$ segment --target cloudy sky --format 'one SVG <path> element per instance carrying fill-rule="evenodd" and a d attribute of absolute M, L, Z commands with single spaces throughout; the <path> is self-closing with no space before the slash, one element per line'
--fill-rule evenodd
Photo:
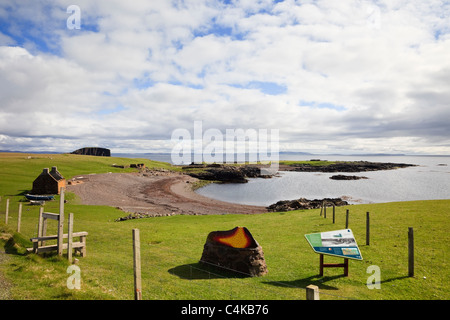
<path fill-rule="evenodd" d="M 132 152 L 171 152 L 171 134 L 177 129 L 193 130 L 194 121 L 202 121 L 203 131 L 212 128 L 225 133 L 225 129 L 279 129 L 280 151 L 300 151 L 316 153 L 373 153 L 450 154 L 450 2 L 442 0 L 329 0 L 323 1 L 225 0 L 97 0 L 1 0 L 0 5 L 0 150 L 45 151 L 69 152 L 84 146 L 109 147 L 113 153 Z M 73 4 L 80 9 L 80 29 L 75 28 L 76 11 L 67 10 Z"/>

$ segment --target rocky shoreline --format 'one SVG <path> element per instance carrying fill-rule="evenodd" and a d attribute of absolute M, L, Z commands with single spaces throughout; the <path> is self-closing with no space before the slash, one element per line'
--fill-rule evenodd
<path fill-rule="evenodd" d="M 228 164 L 190 164 L 192 165 L 182 167 L 186 175 L 202 180 L 226 183 L 247 183 L 249 178 L 271 178 L 277 174 L 275 173 L 268 174 L 267 171 L 262 171 L 268 166 L 255 164 L 236 165 Z M 346 162 L 332 162 L 321 165 L 314 163 L 307 163 L 279 164 L 278 171 L 315 172 L 322 172 L 327 173 L 342 172 L 350 173 L 385 170 L 390 170 L 414 166 L 413 164 L 395 163 L 388 163 L 361 161 Z M 367 177 L 338 175 L 330 177 L 330 179 L 341 180 L 348 180 L 367 179 Z"/>
<path fill-rule="evenodd" d="M 295 210 L 310 209 L 318 209 L 322 207 L 324 203 L 327 204 L 331 204 L 335 206 L 343 206 L 350 204 L 346 201 L 345 201 L 340 198 L 329 198 L 309 200 L 304 198 L 293 200 L 282 200 L 278 202 L 267 207 L 268 212 L 282 212 Z"/>
<path fill-rule="evenodd" d="M 267 174 L 267 171 L 262 171 L 268 166 L 255 164 L 236 165 L 228 164 L 190 164 L 192 165 L 182 167 L 187 175 L 202 180 L 213 181 L 225 183 L 244 183 L 248 182 L 248 178 L 270 178 L 276 175 L 276 173 Z M 350 173 L 385 170 L 391 170 L 413 166 L 413 164 L 397 163 L 387 163 L 377 162 L 359 161 L 347 162 L 343 161 L 341 162 L 331 162 L 320 165 L 313 163 L 301 163 L 285 164 L 281 163 L 278 168 L 278 171 L 315 172 L 333 173 L 337 172 L 344 173 Z M 330 178 L 338 180 L 346 180 L 367 179 L 365 177 L 337 175 Z"/>
<path fill-rule="evenodd" d="M 310 200 L 302 198 L 295 200 L 280 201 L 268 207 L 236 204 L 217 200 L 201 196 L 194 191 L 192 186 L 201 180 L 225 183 L 247 183 L 249 178 L 271 178 L 278 173 L 267 174 L 268 166 L 256 164 L 231 164 L 227 165 L 219 164 L 201 164 L 182 167 L 182 172 L 175 172 L 167 170 L 152 170 L 145 168 L 139 172 L 131 173 L 115 173 L 86 175 L 73 178 L 71 183 L 67 186 L 68 191 L 75 192 L 83 204 L 92 205 L 109 205 L 120 209 L 129 215 L 116 219 L 120 221 L 152 217 L 158 217 L 182 214 L 195 215 L 222 214 L 255 214 L 270 211 L 286 211 L 302 209 L 316 209 L 322 206 L 324 200 L 337 206 L 348 205 L 346 201 L 339 198 L 333 199 Z M 309 162 L 301 162 L 290 164 L 281 164 L 277 170 L 282 171 L 331 172 L 355 172 L 381 170 L 387 170 L 412 166 L 407 164 L 377 163 L 361 161 L 355 162 L 329 162 L 322 165 L 313 165 Z M 337 179 L 354 179 L 353 176 L 344 176 Z"/>
<path fill-rule="evenodd" d="M 263 174 L 260 172 L 263 166 L 257 165 L 240 165 L 236 166 L 234 165 L 212 164 L 207 165 L 203 164 L 198 165 L 192 164 L 192 165 L 183 167 L 187 175 L 202 180 L 212 181 L 216 181 L 224 183 L 247 183 L 249 178 L 270 178 L 274 175 Z"/>
<path fill-rule="evenodd" d="M 328 164 L 322 165 L 318 165 L 307 163 L 301 163 L 297 164 L 285 165 L 280 166 L 280 170 L 285 171 L 312 172 L 325 172 L 329 173 L 340 172 L 352 172 L 350 173 L 359 172 L 375 171 L 384 170 L 391 170 L 401 168 L 411 167 L 412 166 L 417 166 L 412 164 L 398 163 L 383 163 L 379 162 L 357 161 L 351 162 L 333 162 Z"/>
<path fill-rule="evenodd" d="M 330 177 L 330 179 L 335 180 L 354 180 L 367 179 L 369 178 L 364 176 L 360 176 L 350 175 L 352 176 L 346 175 L 334 175 Z"/>

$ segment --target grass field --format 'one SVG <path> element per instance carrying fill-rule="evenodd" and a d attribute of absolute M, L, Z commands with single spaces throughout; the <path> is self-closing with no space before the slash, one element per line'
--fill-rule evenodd
<path fill-rule="evenodd" d="M 51 255 L 46 257 L 26 253 L 26 248 L 31 246 L 29 239 L 37 234 L 38 208 L 24 203 L 20 235 L 16 232 L 18 203 L 24 199 L 23 192 L 30 190 L 32 182 L 44 167 L 56 166 L 66 179 L 79 174 L 132 171 L 132 169 L 113 168 L 112 164 L 144 163 L 150 167 L 172 169 L 170 165 L 142 159 L 110 158 L 64 155 L 10 154 L 0 154 L 0 244 L 10 255 L 0 266 L 0 271 L 11 284 L 12 299 L 133 299 L 133 269 L 132 228 L 139 228 L 141 237 L 142 285 L 144 299 L 283 299 L 305 299 L 305 286 L 312 284 L 319 286 L 321 299 L 450 299 L 448 261 L 450 234 L 449 220 L 450 200 L 403 202 L 340 207 L 336 209 L 336 224 L 329 216 L 326 220 L 320 214 L 320 209 L 255 215 L 179 216 L 139 219 L 117 222 L 117 218 L 125 216 L 124 212 L 111 207 L 80 205 L 74 194 L 66 194 L 65 213 L 73 212 L 75 217 L 74 231 L 88 231 L 87 256 L 78 260 L 81 273 L 81 290 L 67 289 L 67 259 Z M 217 230 L 229 230 L 237 226 L 246 226 L 263 248 L 269 273 L 263 277 L 249 278 L 203 266 L 198 264 L 208 232 Z M 363 261 L 350 260 L 349 277 L 342 277 L 342 268 L 327 268 L 324 277 L 319 276 L 319 256 L 312 251 L 304 237 L 308 233 L 344 229 L 346 208 L 350 211 L 350 226 L 355 236 L 363 256 Z M 415 277 L 408 277 L 407 227 L 414 227 L 415 243 Z M 371 265 L 380 267 L 381 289 L 369 289 L 366 282 L 372 274 L 366 272 Z M 369 210 L 371 219 L 370 246 L 365 245 L 365 217 Z M 5 199 L 10 198 L 10 211 L 8 225 L 4 225 Z M 58 201 L 46 202 L 45 211 L 58 213 Z M 324 262 L 342 262 L 339 258 L 326 257 Z M 48 234 L 56 233 L 56 225 L 50 223 Z"/>

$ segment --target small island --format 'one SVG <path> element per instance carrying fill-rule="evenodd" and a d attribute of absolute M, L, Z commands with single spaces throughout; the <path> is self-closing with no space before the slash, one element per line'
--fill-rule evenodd
<path fill-rule="evenodd" d="M 348 172 L 352 173 L 357 172 L 362 172 L 384 170 L 390 170 L 409 167 L 417 165 L 401 163 L 384 163 L 380 162 L 358 161 L 337 161 L 315 160 L 309 161 L 280 161 L 280 171 L 314 172 L 327 172 L 331 173 L 338 172 Z"/>

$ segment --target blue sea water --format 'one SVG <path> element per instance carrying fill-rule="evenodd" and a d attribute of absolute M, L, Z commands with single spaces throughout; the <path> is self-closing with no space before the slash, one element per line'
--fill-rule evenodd
<path fill-rule="evenodd" d="M 255 178 L 244 184 L 211 184 L 197 190 L 199 194 L 219 200 L 235 203 L 266 206 L 281 200 L 289 200 L 301 198 L 316 199 L 342 197 L 350 203 L 377 203 L 399 201 L 422 200 L 450 199 L 450 156 L 360 156 L 312 155 L 280 154 L 280 160 L 303 160 L 318 159 L 332 161 L 356 161 L 360 160 L 378 162 L 409 163 L 417 166 L 398 169 L 346 174 L 364 176 L 369 179 L 353 180 L 333 180 L 328 178 L 337 173 L 305 172 L 280 172 L 279 176 L 268 179 Z M 144 157 L 154 160 L 170 162 L 170 154 L 148 154 Z"/>

